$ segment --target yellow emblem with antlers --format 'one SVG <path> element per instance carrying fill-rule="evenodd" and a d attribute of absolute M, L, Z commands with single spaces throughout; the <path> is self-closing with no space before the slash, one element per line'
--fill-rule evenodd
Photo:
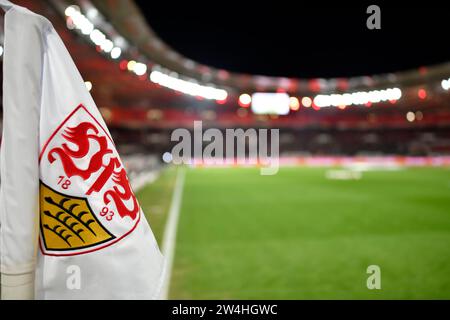
<path fill-rule="evenodd" d="M 52 189 L 41 182 L 40 189 L 40 226 L 43 243 L 46 249 L 58 251 L 75 250 L 95 246 L 115 238 L 109 231 L 105 229 L 92 211 L 86 198 L 83 198 L 70 196 L 63 194 Z"/>

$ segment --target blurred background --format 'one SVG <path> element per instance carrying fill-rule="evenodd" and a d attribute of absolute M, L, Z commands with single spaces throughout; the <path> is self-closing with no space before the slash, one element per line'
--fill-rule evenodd
<path fill-rule="evenodd" d="M 160 245 L 168 229 L 167 218 L 177 206 L 173 199 L 174 190 L 181 190 L 175 246 L 163 246 L 174 257 L 167 297 L 186 299 L 385 299 L 450 298 L 450 46 L 448 42 L 449 10 L 435 5 L 425 7 L 381 5 L 381 30 L 371 30 L 366 26 L 368 4 L 346 5 L 277 2 L 244 6 L 238 2 L 190 3 L 120 0 L 14 0 L 19 4 L 48 18 L 64 41 L 107 124 L 128 171 L 130 179 Z M 194 166 L 171 165 L 172 131 L 180 127 L 192 131 L 195 120 L 201 120 L 204 129 L 211 128 L 275 128 L 280 129 L 280 170 L 275 176 L 261 176 L 257 166 L 214 166 L 198 161 Z M 367 268 L 372 265 L 380 266 L 381 289 L 369 289 Z M 256 103 L 255 93 L 271 93 L 271 103 Z"/>

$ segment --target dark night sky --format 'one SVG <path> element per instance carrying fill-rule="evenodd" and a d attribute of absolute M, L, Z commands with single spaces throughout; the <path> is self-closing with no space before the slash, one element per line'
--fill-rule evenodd
<path fill-rule="evenodd" d="M 161 2 L 137 0 L 150 25 L 161 38 L 173 48 L 193 60 L 216 67 L 239 72 L 277 76 L 300 77 L 329 77 L 362 75 L 402 70 L 446 61 L 450 61 L 450 9 L 439 3 L 428 6 L 411 1 L 394 6 L 377 2 L 381 9 L 382 30 L 367 30 L 366 25 L 367 14 L 366 9 L 370 3 L 339 6 L 335 2 L 311 1 L 286 1 L 256 2 L 251 5 L 246 1 L 213 1 L 207 2 L 189 1 L 177 2 L 167 1 Z"/>

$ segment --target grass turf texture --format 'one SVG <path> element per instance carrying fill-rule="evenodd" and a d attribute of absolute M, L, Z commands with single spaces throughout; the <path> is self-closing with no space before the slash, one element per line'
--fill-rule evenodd
<path fill-rule="evenodd" d="M 139 190 L 136 194 L 143 211 L 145 213 L 147 220 L 151 226 L 152 230 L 159 245 L 161 248 L 163 234 L 168 213 L 170 207 L 170 203 L 175 182 L 176 173 L 176 169 L 172 167 L 169 167 L 162 171 L 160 176 L 154 183 L 150 184 Z"/>
<path fill-rule="evenodd" d="M 385 171 L 364 172 L 361 180 L 346 181 L 326 180 L 324 168 L 282 168 L 276 176 L 260 176 L 258 169 L 243 168 L 225 169 L 187 169 L 170 294 L 171 298 L 216 299 L 379 299 L 450 298 L 450 169 L 420 168 L 389 172 Z M 373 263 L 381 267 L 381 290 L 367 290 L 367 267 Z M 173 171 L 168 171 L 161 179 L 173 180 Z M 140 198 L 148 196 L 153 192 L 142 192 Z M 158 193 L 159 180 L 152 188 Z"/>

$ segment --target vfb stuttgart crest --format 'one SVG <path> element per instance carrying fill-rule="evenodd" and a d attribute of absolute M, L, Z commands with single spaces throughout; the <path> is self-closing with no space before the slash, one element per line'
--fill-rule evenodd
<path fill-rule="evenodd" d="M 41 181 L 40 192 L 40 244 L 42 252 L 47 255 L 63 256 L 81 254 L 98 250 L 119 241 L 133 231 L 139 221 L 141 212 L 140 207 L 133 193 L 124 168 L 111 138 L 107 132 L 85 107 L 81 105 L 76 108 L 56 130 L 44 146 L 40 156 L 40 177 Z"/>

